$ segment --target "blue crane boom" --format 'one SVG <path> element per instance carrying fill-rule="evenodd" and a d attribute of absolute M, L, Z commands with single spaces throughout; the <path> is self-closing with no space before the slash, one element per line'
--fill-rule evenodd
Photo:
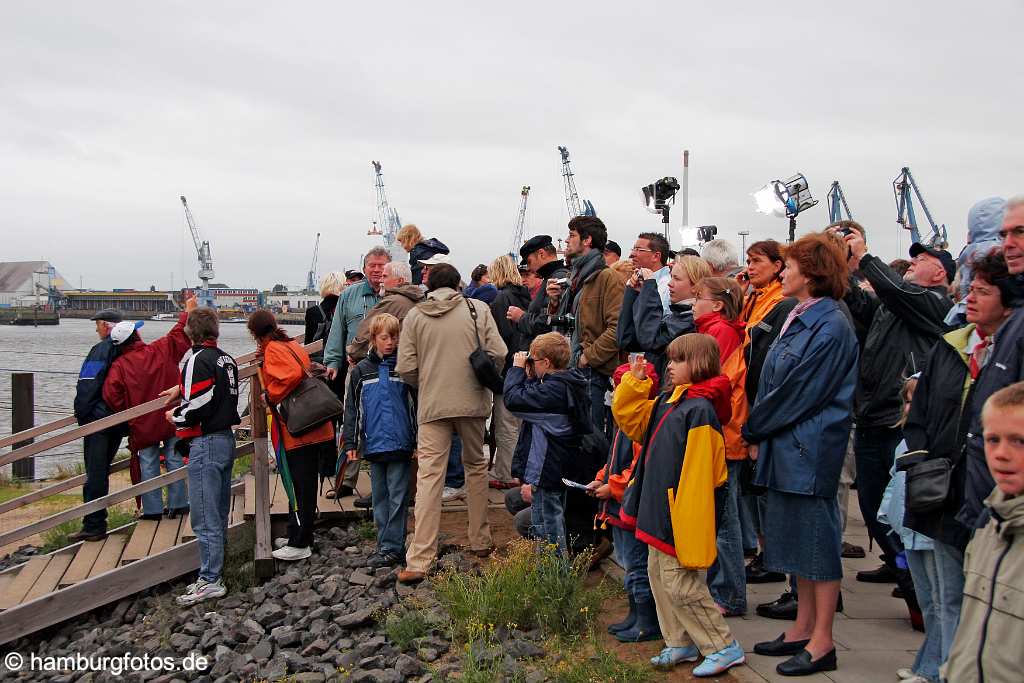
<path fill-rule="evenodd" d="M 903 167 L 900 173 L 893 181 L 894 194 L 898 210 L 897 223 L 911 232 L 912 241 L 926 244 L 927 246 L 944 249 L 948 246 L 948 239 L 946 226 L 936 224 L 923 198 L 909 167 Z M 923 211 L 931 229 L 931 234 L 926 242 L 922 240 L 918 226 L 913 204 L 914 195 Z"/>
<path fill-rule="evenodd" d="M 830 222 L 834 223 L 844 219 L 843 214 L 845 210 L 845 220 L 853 220 L 852 212 L 850 210 L 844 194 L 838 180 L 832 183 L 827 197 L 829 210 Z"/>
<path fill-rule="evenodd" d="M 590 216 L 595 216 L 597 215 L 593 205 L 590 201 L 585 199 L 581 200 L 576 189 L 574 178 L 574 174 L 571 168 L 569 153 L 566 147 L 562 146 L 558 146 L 562 161 L 562 171 L 564 190 L 566 198 L 566 202 L 570 217 L 574 217 L 583 215 Z"/>
<path fill-rule="evenodd" d="M 519 209 L 514 227 L 512 242 L 509 254 L 514 258 L 518 255 L 518 251 L 525 241 L 525 220 L 530 186 L 523 185 L 521 189 L 521 197 Z"/>
<path fill-rule="evenodd" d="M 314 293 L 318 291 L 317 270 L 318 253 L 320 237 L 321 233 L 317 232 L 316 236 L 312 262 L 309 270 L 307 274 L 307 279 L 306 288 L 308 293 Z"/>

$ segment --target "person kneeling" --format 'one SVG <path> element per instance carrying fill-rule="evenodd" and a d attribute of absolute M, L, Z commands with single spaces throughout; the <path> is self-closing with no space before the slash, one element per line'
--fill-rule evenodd
<path fill-rule="evenodd" d="M 716 492 L 727 480 L 724 440 L 721 425 L 731 419 L 730 382 L 721 372 L 718 344 L 707 334 L 685 334 L 668 346 L 667 383 L 673 390 L 650 401 L 651 383 L 644 358 L 637 357 L 613 396 L 613 416 L 627 437 L 644 445 L 619 514 L 624 521 L 635 524 L 637 538 L 649 546 L 648 573 L 660 627 L 667 645 L 651 662 L 657 669 L 669 669 L 682 662 L 705 658 L 692 672 L 696 677 L 713 676 L 745 661 L 743 650 L 735 639 L 698 572 L 709 567 L 716 558 Z"/>
<path fill-rule="evenodd" d="M 513 458 L 513 475 L 521 477 L 524 500 L 532 494 L 532 523 L 537 537 L 556 547 L 560 555 L 565 556 L 567 545 L 564 516 L 566 492 L 562 479 L 564 464 L 581 457 L 583 436 L 592 431 L 586 377 L 581 371 L 567 368 L 570 356 L 570 347 L 564 336 L 553 332 L 540 335 L 531 344 L 529 353 L 517 352 L 505 380 L 503 398 L 506 408 L 524 422 Z"/>
<path fill-rule="evenodd" d="M 350 463 L 364 457 L 371 463 L 372 505 L 377 534 L 377 552 L 369 559 L 369 567 L 395 566 L 404 561 L 411 460 L 416 444 L 416 410 L 414 390 L 403 382 L 395 370 L 399 340 L 400 321 L 392 314 L 382 313 L 372 319 L 369 328 L 372 349 L 367 357 L 358 363 L 351 372 L 345 403 L 343 447 Z"/>

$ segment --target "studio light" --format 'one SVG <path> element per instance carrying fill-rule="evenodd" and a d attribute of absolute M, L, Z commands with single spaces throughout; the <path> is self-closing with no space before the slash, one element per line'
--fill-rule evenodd
<path fill-rule="evenodd" d="M 670 207 L 674 203 L 676 194 L 681 187 L 676 177 L 665 177 L 641 188 L 642 203 L 649 212 L 661 215 L 666 239 L 668 239 L 668 227 L 670 220 Z"/>
<path fill-rule="evenodd" d="M 757 206 L 756 210 L 767 215 L 789 218 L 789 243 L 795 240 L 796 215 L 814 206 L 819 202 L 812 197 L 807 180 L 803 174 L 797 173 L 784 181 L 774 180 L 752 194 Z"/>

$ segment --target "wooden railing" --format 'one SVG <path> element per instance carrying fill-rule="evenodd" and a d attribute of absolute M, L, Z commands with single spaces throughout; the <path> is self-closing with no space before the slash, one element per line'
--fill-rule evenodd
<path fill-rule="evenodd" d="M 239 381 L 250 380 L 249 416 L 242 421 L 250 428 L 251 440 L 236 445 L 236 457 L 252 453 L 255 507 L 255 568 L 258 579 L 271 576 L 274 569 L 270 523 L 269 470 L 266 423 L 266 408 L 254 377 L 258 374 L 261 361 L 256 352 L 238 356 Z M 67 522 L 131 499 L 143 493 L 158 489 L 187 477 L 187 468 L 183 467 L 91 501 L 76 506 L 0 534 L 0 547 L 53 528 Z M 157 410 L 166 410 L 165 399 L 156 399 L 146 403 L 20 447 L 0 456 L 0 466 L 37 456 L 49 450 Z M 87 475 L 81 474 L 0 504 L 0 515 L 82 485 Z M 74 416 L 69 416 L 0 438 L 0 447 L 5 447 L 56 432 L 77 423 Z M 128 460 L 114 462 L 111 473 L 128 468 Z M 318 341 L 304 347 L 310 353 L 321 350 L 324 342 Z"/>

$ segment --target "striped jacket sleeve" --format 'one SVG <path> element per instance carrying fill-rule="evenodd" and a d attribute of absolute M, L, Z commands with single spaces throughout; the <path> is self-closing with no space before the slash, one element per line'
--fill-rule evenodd
<path fill-rule="evenodd" d="M 197 352 L 189 352 L 184 359 L 181 374 L 181 404 L 174 410 L 173 415 L 175 427 L 180 430 L 186 430 L 199 424 L 203 418 L 210 415 L 216 380 L 216 362 L 212 357 L 215 353 L 204 349 Z"/>

